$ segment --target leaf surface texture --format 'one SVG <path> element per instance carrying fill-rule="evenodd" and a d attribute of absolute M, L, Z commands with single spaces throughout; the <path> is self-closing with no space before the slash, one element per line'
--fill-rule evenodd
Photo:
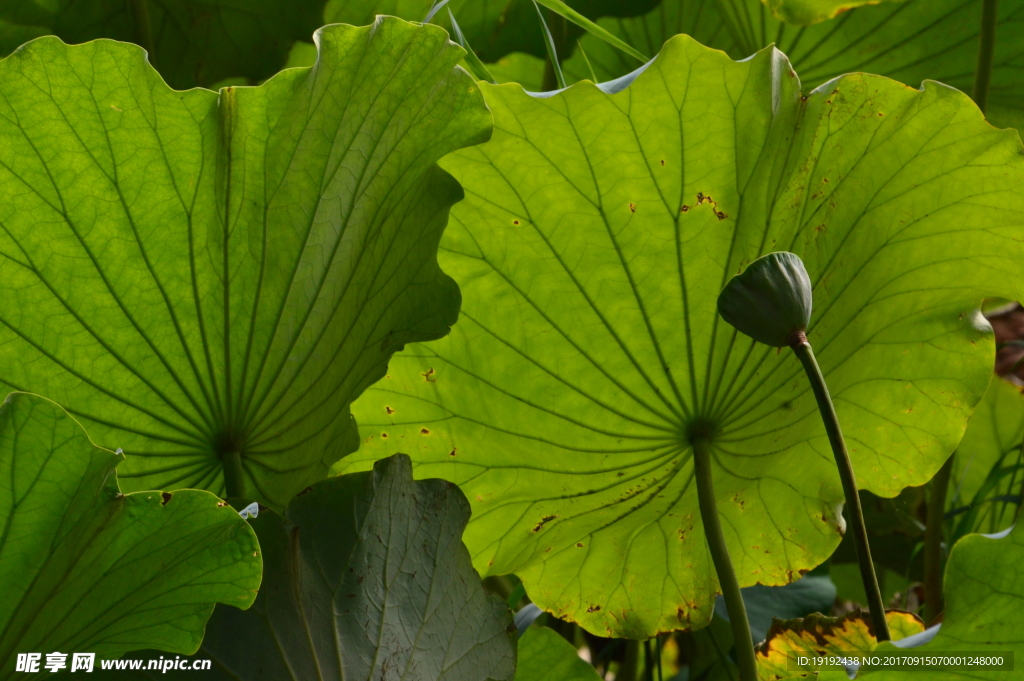
<path fill-rule="evenodd" d="M 53 37 L 36 41 L 0 63 L 0 365 L 7 385 L 45 395 L 70 409 L 97 443 L 129 454 L 120 477 L 129 489 L 192 487 L 224 492 L 221 457 L 239 451 L 249 496 L 282 507 L 292 495 L 325 475 L 330 464 L 356 446 L 348 404 L 362 389 L 383 375 L 389 356 L 406 342 L 440 337 L 457 317 L 459 289 L 437 266 L 436 248 L 450 205 L 462 197 L 461 187 L 434 162 L 450 150 L 487 139 L 491 122 L 477 86 L 456 64 L 463 53 L 440 29 L 385 17 L 370 27 L 332 26 L 319 32 L 320 58 L 314 68 L 286 70 L 260 87 L 176 92 L 166 86 L 135 46 L 103 40 L 69 48 Z"/>
<path fill-rule="evenodd" d="M 992 129 L 965 95 L 933 82 L 920 91 L 877 76 L 850 75 L 806 95 L 782 53 L 768 49 L 741 64 L 684 36 L 673 39 L 643 73 L 613 95 L 585 82 L 551 97 L 530 97 L 517 85 L 483 86 L 497 126 L 492 141 L 444 160 L 467 190 L 442 243 L 442 266 L 460 282 L 464 297 L 461 319 L 448 339 L 411 347 L 393 359 L 386 377 L 357 403 L 363 447 L 337 468 L 352 470 L 398 450 L 413 456 L 419 475 L 444 477 L 460 484 L 475 508 L 466 541 L 482 574 L 519 574 L 535 603 L 601 634 L 637 637 L 708 622 L 717 587 L 700 524 L 689 441 L 694 428 L 713 434 L 714 479 L 721 521 L 741 586 L 786 584 L 828 557 L 840 539 L 842 489 L 809 384 L 796 358 L 740 336 L 717 316 L 716 299 L 726 280 L 763 253 L 784 249 L 802 257 L 813 284 L 814 310 L 808 335 L 828 380 L 861 488 L 889 496 L 928 480 L 960 440 L 968 416 L 987 388 L 993 349 L 990 327 L 975 307 L 984 296 L 1015 288 L 1024 211 L 1024 156 L 1016 133 Z"/>
<path fill-rule="evenodd" d="M 16 652 L 95 652 L 98 658 L 116 658 L 129 651 L 151 648 L 189 655 L 199 647 L 207 621 L 217 602 L 230 604 L 236 612 L 253 604 L 261 577 L 263 558 L 255 535 L 238 513 L 207 491 L 183 490 L 172 494 L 150 491 L 124 495 L 119 492 L 115 470 L 125 457 L 94 446 L 79 424 L 57 405 L 36 395 L 11 394 L 0 408 L 0 583 L 0 658 L 4 664 L 0 678 L 13 678 Z"/>

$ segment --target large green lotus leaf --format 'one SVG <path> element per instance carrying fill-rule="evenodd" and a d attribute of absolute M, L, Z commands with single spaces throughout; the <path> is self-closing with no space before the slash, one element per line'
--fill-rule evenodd
<path fill-rule="evenodd" d="M 305 0 L 298 2 L 283 0 L 250 0 L 240 3 L 229 0 L 114 0 L 0 0 L 0 52 L 7 54 L 27 40 L 42 34 L 55 34 L 68 43 L 79 43 L 100 38 L 109 38 L 148 45 L 150 61 L 173 87 L 181 89 L 212 84 L 229 77 L 244 77 L 254 81 L 265 79 L 282 68 L 293 41 L 307 40 L 319 25 L 325 0 Z"/>
<path fill-rule="evenodd" d="M 938 655 L 969 653 L 985 656 L 1012 651 L 1016 671 L 967 668 L 927 672 L 928 681 L 956 681 L 964 679 L 984 679 L 988 681 L 1008 681 L 1021 679 L 1020 662 L 1024 657 L 1024 550 L 1024 524 L 1017 523 L 1015 527 L 995 535 L 972 534 L 962 539 L 954 546 L 947 563 L 944 578 L 945 610 L 941 628 L 931 641 L 914 649 L 914 653 Z M 920 673 L 885 669 L 860 675 L 872 681 L 910 681 L 921 677 Z M 893 649 L 892 644 L 884 643 L 877 648 L 880 653 Z"/>
<path fill-rule="evenodd" d="M 647 54 L 654 54 L 665 40 L 681 31 L 740 60 L 773 42 L 788 55 L 806 86 L 815 87 L 846 72 L 865 72 L 885 75 L 917 88 L 924 79 L 936 79 L 970 93 L 977 56 L 982 0 L 920 0 L 870 5 L 847 11 L 834 20 L 811 26 L 791 26 L 776 19 L 760 0 L 668 0 L 642 18 L 599 20 L 601 25 Z M 1003 0 L 999 4 L 998 36 L 987 115 L 997 125 L 1024 128 L 1024 56 L 1018 36 L 1024 35 L 1024 0 Z M 580 40 L 600 82 L 629 73 L 639 66 L 634 60 L 588 34 Z M 590 71 L 578 52 L 562 67 L 571 81 L 591 78 Z"/>
<path fill-rule="evenodd" d="M 331 26 L 319 33 L 321 58 L 315 68 L 287 70 L 261 86 L 175 92 L 163 83 L 136 46 L 104 41 L 69 48 L 55 38 L 39 39 L 0 63 L 0 375 L 9 386 L 49 396 L 80 418 L 96 442 L 128 453 L 121 478 L 133 489 L 196 487 L 223 492 L 221 454 L 240 451 L 249 495 L 280 507 L 296 492 L 325 476 L 329 465 L 357 445 L 347 405 L 360 391 L 384 374 L 389 356 L 406 342 L 441 337 L 458 316 L 459 288 L 438 268 L 435 250 L 451 205 L 462 197 L 461 187 L 434 163 L 447 152 L 488 138 L 491 121 L 475 81 L 455 65 L 463 53 L 441 29 L 384 17 L 372 27 Z"/>
<path fill-rule="evenodd" d="M 467 189 L 442 244 L 442 262 L 464 289 L 463 313 L 452 335 L 441 343 L 417 345 L 393 359 L 386 378 L 358 402 L 363 446 L 339 471 L 402 450 L 419 463 L 418 475 L 444 477 L 460 484 L 475 507 L 466 541 L 481 572 L 520 575 L 535 603 L 598 632 L 634 636 L 707 623 L 717 587 L 698 513 L 689 441 L 690 428 L 713 433 L 714 476 L 722 524 L 741 585 L 780 585 L 824 561 L 839 542 L 841 484 L 809 385 L 793 353 L 755 345 L 719 319 L 715 300 L 728 278 L 766 251 L 787 250 L 802 256 L 814 284 L 815 313 L 808 333 L 831 387 L 861 487 L 888 496 L 928 480 L 960 440 L 969 414 L 988 388 L 993 352 L 990 326 L 975 310 L 985 293 L 1017 288 L 1024 219 L 1024 155 L 1016 133 L 992 129 L 965 94 L 936 83 L 918 91 L 880 77 L 853 74 L 802 97 L 799 81 L 782 54 L 769 49 L 739 63 L 684 36 L 674 39 L 632 84 L 613 95 L 585 82 L 550 97 L 531 97 L 516 85 L 483 87 L 497 127 L 492 141 L 444 161 Z"/>
<path fill-rule="evenodd" d="M 971 418 L 964 436 L 956 451 L 947 499 L 947 508 L 949 514 L 947 542 L 954 543 L 963 535 L 973 532 L 1002 530 L 1014 523 L 1024 476 L 1024 455 L 1022 451 L 1022 437 L 1024 433 L 1024 397 L 1017 386 L 996 378 Z"/>
<path fill-rule="evenodd" d="M 600 681 L 601 677 L 593 667 L 579 657 L 576 648 L 555 631 L 547 627 L 530 627 L 518 641 L 518 662 L 514 681 Z"/>
<path fill-rule="evenodd" d="M 956 452 L 948 497 L 950 506 L 961 506 L 970 504 L 977 492 L 981 489 L 994 466 L 1009 467 L 1018 464 L 1024 435 L 1024 396 L 1018 387 L 1006 381 L 996 378 L 969 421 L 968 426 Z M 1004 478 L 997 488 L 1005 490 L 1008 479 Z M 1024 478 L 1024 473 L 1018 473 L 1014 478 L 1018 480 Z M 1009 490 L 1016 494 L 1019 490 Z"/>
<path fill-rule="evenodd" d="M 448 10 L 452 12 L 468 42 L 480 58 L 486 61 L 496 61 L 507 54 L 518 50 L 541 58 L 547 55 L 542 29 L 533 0 L 451 0 L 435 17 L 433 21 L 449 29 Z M 370 23 L 376 14 L 391 14 L 412 21 L 422 21 L 434 5 L 434 0 L 329 0 L 324 12 L 325 23 L 337 22 L 357 24 Z M 570 3 L 574 10 L 592 19 L 605 16 L 622 17 L 638 16 L 656 7 L 662 0 L 575 0 Z M 584 30 L 574 24 L 559 23 L 565 31 L 564 39 L 571 47 Z"/>
<path fill-rule="evenodd" d="M 543 91 L 544 87 L 545 60 L 520 52 L 516 52 L 501 58 L 496 62 L 488 63 L 486 67 L 497 83 L 507 83 L 512 82 L 519 83 L 525 90 L 535 92 Z"/>
<path fill-rule="evenodd" d="M 645 15 L 629 18 L 603 18 L 597 21 L 599 25 L 648 56 L 657 54 L 667 40 L 678 34 L 687 34 L 703 44 L 735 54 L 735 40 L 731 28 L 723 21 L 717 0 L 664 0 L 659 6 Z M 598 82 L 610 81 L 630 73 L 640 66 L 637 60 L 600 39 L 588 34 L 579 39 L 584 51 L 577 50 L 562 66 L 567 82 L 575 82 L 596 77 Z"/>
<path fill-rule="evenodd" d="M 411 461 L 402 454 L 377 463 L 372 471 L 321 481 L 290 502 L 284 517 L 265 509 L 252 523 L 266 557 L 265 580 L 254 605 L 249 611 L 217 607 L 197 658 L 213 660 L 212 678 L 242 681 L 261 679 L 329 680 L 512 681 L 516 665 L 515 628 L 505 602 L 485 591 L 461 540 L 471 509 L 457 486 L 439 479 L 413 482 Z M 188 678 L 189 672 L 171 673 L 170 678 Z"/>
<path fill-rule="evenodd" d="M 80 425 L 56 404 L 34 395 L 11 394 L 0 408 L 0 546 L 0 680 L 14 677 L 17 652 L 93 652 L 104 659 L 145 648 L 188 654 L 199 648 L 205 626 L 217 602 L 230 604 L 234 613 L 253 604 L 261 580 L 262 560 L 256 536 L 239 514 L 208 491 L 119 493 L 115 470 L 125 457 L 94 446 Z"/>
<path fill-rule="evenodd" d="M 804 25 L 816 23 L 833 18 L 840 14 L 861 6 L 902 0 L 761 0 L 764 4 L 770 7 L 775 16 L 787 22 L 799 25 Z"/>

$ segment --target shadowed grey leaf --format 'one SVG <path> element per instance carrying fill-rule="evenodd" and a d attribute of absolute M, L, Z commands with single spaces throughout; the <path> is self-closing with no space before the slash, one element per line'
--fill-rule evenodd
<path fill-rule="evenodd" d="M 469 505 L 456 485 L 439 480 L 413 481 L 409 458 L 400 454 L 377 463 L 373 471 L 334 478 L 317 483 L 290 503 L 283 518 L 268 509 L 251 522 L 265 554 L 265 580 L 255 603 L 249 611 L 218 607 L 207 629 L 207 634 L 197 657 L 213 659 L 212 679 L 323 681 L 509 681 L 515 670 L 515 629 L 504 601 L 485 591 L 460 538 L 470 515 Z M 188 678 L 187 672 L 172 673 L 151 678 Z"/>

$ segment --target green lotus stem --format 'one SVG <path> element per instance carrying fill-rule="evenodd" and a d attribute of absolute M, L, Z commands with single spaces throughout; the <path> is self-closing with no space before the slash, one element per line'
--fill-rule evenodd
<path fill-rule="evenodd" d="M 981 26 L 978 56 L 972 92 L 972 98 L 980 109 L 984 112 L 986 111 L 996 38 L 996 33 L 998 9 L 998 0 L 984 0 L 982 9 Z"/>
<path fill-rule="evenodd" d="M 931 623 L 943 610 L 943 571 L 942 550 L 943 530 L 947 491 L 949 486 L 955 454 L 954 452 L 946 461 L 933 478 L 930 487 L 927 505 L 927 522 L 924 540 L 924 557 L 925 623 Z"/>
<path fill-rule="evenodd" d="M 697 438 L 692 441 L 693 457 L 700 512 L 707 542 L 720 584 L 727 609 L 734 640 L 737 660 L 741 681 L 757 681 L 758 677 L 752 638 L 748 617 L 738 581 L 731 562 L 717 511 L 712 477 L 710 447 L 708 440 L 704 438 Z"/>
<path fill-rule="evenodd" d="M 233 497 L 246 498 L 244 475 L 239 451 L 230 451 L 222 454 L 222 464 L 227 497 Z"/>
<path fill-rule="evenodd" d="M 639 677 L 638 673 L 640 664 L 640 642 L 631 639 L 626 641 L 626 649 L 624 659 L 621 666 L 616 674 L 616 681 L 638 681 Z"/>
<path fill-rule="evenodd" d="M 841 480 L 849 513 L 861 575 L 865 590 L 876 639 L 880 641 L 891 640 L 885 616 L 885 609 L 871 557 L 866 526 L 864 520 L 854 473 L 837 416 L 824 379 L 806 335 L 802 331 L 794 334 L 790 345 L 802 363 L 811 384 L 829 439 Z"/>
<path fill-rule="evenodd" d="M 155 65 L 155 56 L 151 25 L 148 8 L 148 0 L 129 0 L 129 3 L 135 27 L 135 33 L 136 43 L 142 47 L 147 51 L 150 63 Z"/>

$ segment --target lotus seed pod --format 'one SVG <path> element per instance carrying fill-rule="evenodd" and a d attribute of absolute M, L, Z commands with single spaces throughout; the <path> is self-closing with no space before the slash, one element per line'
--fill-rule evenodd
<path fill-rule="evenodd" d="M 741 273 L 729 281 L 718 298 L 718 311 L 727 322 L 756 341 L 775 347 L 783 347 L 791 344 L 797 333 L 805 331 L 810 321 L 812 310 L 812 289 L 811 282 L 802 261 L 797 255 L 787 252 L 773 252 L 755 260 Z"/>

